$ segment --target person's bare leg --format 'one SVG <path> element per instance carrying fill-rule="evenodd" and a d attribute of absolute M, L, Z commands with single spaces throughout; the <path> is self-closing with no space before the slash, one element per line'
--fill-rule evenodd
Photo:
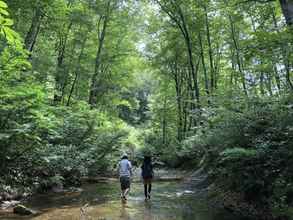
<path fill-rule="evenodd" d="M 130 188 L 127 188 L 124 192 L 125 193 L 123 193 L 125 200 L 127 195 L 128 195 Z"/>

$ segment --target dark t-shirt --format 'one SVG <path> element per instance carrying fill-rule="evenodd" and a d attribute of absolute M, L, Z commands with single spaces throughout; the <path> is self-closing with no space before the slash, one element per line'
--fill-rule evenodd
<path fill-rule="evenodd" d="M 141 167 L 142 171 L 142 177 L 145 178 L 153 178 L 153 165 L 150 163 L 144 163 L 144 165 L 143 163 Z"/>

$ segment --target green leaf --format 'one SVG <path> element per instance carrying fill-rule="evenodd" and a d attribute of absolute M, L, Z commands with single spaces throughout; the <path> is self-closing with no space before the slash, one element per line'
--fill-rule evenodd
<path fill-rule="evenodd" d="M 8 39 L 8 42 L 12 43 L 17 41 L 17 33 L 11 29 L 7 27 L 2 30 L 4 31 L 7 41 Z"/>
<path fill-rule="evenodd" d="M 0 7 L 0 14 L 7 16 L 10 14 L 7 12 L 7 11 Z"/>
<path fill-rule="evenodd" d="M 5 2 L 1 1 L 0 2 L 0 8 L 8 8 L 7 4 Z"/>
<path fill-rule="evenodd" d="M 4 25 L 7 26 L 12 26 L 14 23 L 12 19 L 5 19 L 4 21 Z"/>

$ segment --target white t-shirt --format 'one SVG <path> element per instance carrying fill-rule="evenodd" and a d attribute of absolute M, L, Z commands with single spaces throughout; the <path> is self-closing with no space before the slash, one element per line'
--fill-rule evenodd
<path fill-rule="evenodd" d="M 119 168 L 119 176 L 122 177 L 122 176 L 129 177 L 131 176 L 131 172 L 132 166 L 130 161 L 126 159 L 124 159 L 120 161 L 118 166 Z"/>

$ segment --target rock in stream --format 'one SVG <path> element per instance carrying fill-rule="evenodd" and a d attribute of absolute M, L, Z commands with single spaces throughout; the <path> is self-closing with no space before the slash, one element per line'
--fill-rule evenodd
<path fill-rule="evenodd" d="M 13 208 L 13 212 L 16 214 L 23 215 L 32 215 L 37 213 L 37 212 L 22 205 L 17 205 L 17 206 Z"/>

